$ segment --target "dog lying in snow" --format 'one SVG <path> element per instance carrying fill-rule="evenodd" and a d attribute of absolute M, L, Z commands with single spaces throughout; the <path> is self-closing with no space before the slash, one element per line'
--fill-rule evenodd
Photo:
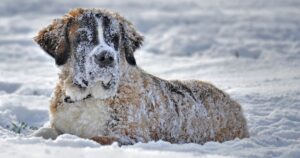
<path fill-rule="evenodd" d="M 198 143 L 202 144 L 208 141 L 217 141 L 221 142 L 232 139 L 248 137 L 247 125 L 240 105 L 223 92 L 212 85 L 201 81 L 167 81 L 146 73 L 135 64 L 134 52 L 142 45 L 143 37 L 135 29 L 131 23 L 117 13 L 102 9 L 83 9 L 79 8 L 72 10 L 60 19 L 54 20 L 52 24 L 40 31 L 35 39 L 42 49 L 54 58 L 60 70 L 58 82 L 51 100 L 50 109 L 50 121 L 51 127 L 38 130 L 34 135 L 55 139 L 58 135 L 67 133 L 94 140 L 102 144 L 110 144 L 115 141 L 121 144 L 132 144 L 138 142 L 143 142 L 163 140 L 173 143 Z"/>

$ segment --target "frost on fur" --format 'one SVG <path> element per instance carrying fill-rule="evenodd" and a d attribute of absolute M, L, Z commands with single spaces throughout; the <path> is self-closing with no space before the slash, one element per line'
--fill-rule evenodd
<path fill-rule="evenodd" d="M 128 21 L 116 13 L 98 9 L 76 9 L 69 14 L 69 44 L 71 48 L 70 57 L 66 63 L 60 67 L 60 77 L 50 105 L 51 111 L 51 127 L 61 133 L 67 133 L 95 140 L 100 143 L 117 141 L 121 144 L 130 144 L 138 142 L 148 142 L 154 140 L 164 140 L 173 143 L 204 143 L 208 141 L 224 141 L 236 138 L 243 138 L 248 136 L 247 124 L 240 105 L 234 101 L 226 94 L 212 85 L 198 81 L 167 81 L 151 75 L 145 72 L 136 65 L 133 52 L 141 46 L 143 38 Z"/>

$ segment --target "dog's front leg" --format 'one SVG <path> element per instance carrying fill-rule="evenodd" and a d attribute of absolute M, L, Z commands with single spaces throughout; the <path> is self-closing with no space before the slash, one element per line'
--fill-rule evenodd
<path fill-rule="evenodd" d="M 43 127 L 39 129 L 32 134 L 32 136 L 39 137 L 41 137 L 45 139 L 56 139 L 59 135 L 59 133 L 56 129 L 48 127 Z"/>

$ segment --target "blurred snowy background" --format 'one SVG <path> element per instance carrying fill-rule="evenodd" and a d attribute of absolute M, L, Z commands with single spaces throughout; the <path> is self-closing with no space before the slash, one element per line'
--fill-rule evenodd
<path fill-rule="evenodd" d="M 135 0 L 72 0 L 67 1 L 55 0 L 49 1 L 27 0 L 1 0 L 0 5 L 0 158 L 19 157 L 73 157 L 150 157 L 244 157 L 300 157 L 300 8 L 300 0 L 249 0 L 245 1 L 235 0 L 153 0 L 149 1 Z M 27 135 L 48 122 L 48 102 L 57 78 L 54 61 L 35 44 L 32 39 L 41 28 L 47 25 L 55 18 L 60 17 L 74 7 L 108 8 L 117 11 L 131 21 L 145 36 L 144 46 L 135 54 L 139 66 L 151 73 L 166 79 L 196 79 L 208 81 L 227 92 L 242 105 L 248 122 L 251 137 L 247 139 L 230 141 L 223 143 L 209 142 L 204 145 L 190 144 L 175 145 L 163 141 L 119 147 L 115 144 L 110 146 L 101 146 L 91 141 L 82 139 L 71 135 L 62 135 L 56 140 L 45 140 L 38 138 L 31 138 Z"/>

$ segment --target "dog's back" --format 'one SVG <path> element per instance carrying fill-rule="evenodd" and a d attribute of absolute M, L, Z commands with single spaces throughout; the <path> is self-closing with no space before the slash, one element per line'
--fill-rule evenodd
<path fill-rule="evenodd" d="M 233 100 L 228 95 L 211 84 L 206 82 L 196 81 L 192 81 L 188 82 L 184 82 L 183 84 L 190 88 L 194 95 L 202 104 L 205 108 L 207 112 L 207 116 L 201 119 L 199 122 L 206 122 L 206 133 L 211 135 L 206 137 L 205 141 L 209 140 L 222 142 L 228 140 L 236 138 L 242 138 L 249 137 L 249 135 L 246 120 L 243 114 L 242 108 L 241 108 L 240 104 Z"/>
<path fill-rule="evenodd" d="M 221 142 L 233 139 L 237 137 L 242 138 L 249 136 L 246 120 L 245 120 L 241 106 L 233 100 L 225 93 L 209 83 L 198 81 L 168 81 L 160 79 L 151 75 L 145 75 L 144 80 L 150 83 L 150 88 L 145 85 L 143 92 L 146 92 L 146 98 L 143 98 L 147 103 L 144 108 L 146 112 L 147 117 L 145 122 L 149 132 L 148 139 L 151 140 L 155 140 L 162 139 L 174 143 L 184 143 L 188 142 L 199 143 L 203 143 L 209 141 L 217 141 Z"/>

